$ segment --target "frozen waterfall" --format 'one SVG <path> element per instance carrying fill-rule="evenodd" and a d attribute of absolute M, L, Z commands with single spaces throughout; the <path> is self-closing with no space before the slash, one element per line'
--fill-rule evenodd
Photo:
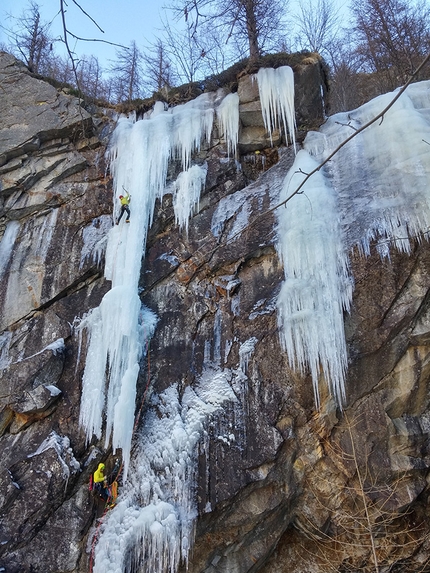
<path fill-rule="evenodd" d="M 317 404 L 319 400 L 318 383 L 321 372 L 340 405 L 345 395 L 345 380 L 347 357 L 343 324 L 343 311 L 348 310 L 351 302 L 353 280 L 348 271 L 348 252 L 355 247 L 367 255 L 370 251 L 370 241 L 375 240 L 381 256 L 389 256 L 390 246 L 409 253 L 411 236 L 419 239 L 428 234 L 430 223 L 430 144 L 430 85 L 430 81 L 410 86 L 387 112 L 383 120 L 374 123 L 343 147 L 323 169 L 308 179 L 300 193 L 278 210 L 279 226 L 278 250 L 284 263 L 285 280 L 278 299 L 278 319 L 281 341 L 291 363 L 303 371 L 309 366 L 312 376 Z M 333 116 L 316 132 L 310 132 L 286 179 L 281 200 L 285 200 L 292 195 L 306 175 L 323 161 L 356 130 L 380 113 L 394 97 L 394 93 L 380 96 L 354 111 Z"/>
<path fill-rule="evenodd" d="M 95 553 L 94 573 L 122 573 L 145 560 L 148 570 L 175 573 L 181 561 L 186 563 L 193 540 L 196 513 L 195 488 L 196 459 L 206 424 L 229 404 L 240 402 L 242 394 L 232 389 L 243 384 L 249 357 L 258 341 L 253 338 L 243 343 L 239 352 L 240 360 L 236 370 L 223 369 L 222 348 L 229 343 L 221 339 L 220 313 L 215 313 L 213 338 L 205 346 L 205 364 L 194 385 L 180 394 L 176 385 L 152 397 L 143 427 L 137 431 L 134 457 L 130 462 L 137 381 L 140 363 L 158 320 L 154 313 L 142 305 L 138 293 L 141 266 L 156 199 L 166 192 L 167 167 L 171 159 L 181 160 L 182 172 L 170 187 L 177 224 L 187 232 L 189 217 L 198 210 L 200 193 L 205 184 L 207 164 L 193 165 L 190 158 L 203 142 L 209 142 L 215 113 L 227 143 L 228 153 L 234 155 L 238 139 L 238 97 L 231 93 L 221 104 L 219 94 L 205 94 L 191 102 L 166 111 L 160 102 L 141 122 L 121 118 L 115 131 L 110 152 L 115 198 L 126 191 L 132 195 L 130 225 L 123 221 L 109 231 L 104 274 L 113 284 L 99 306 L 81 321 L 81 331 L 88 332 L 89 344 L 84 376 L 80 419 L 88 438 L 102 435 L 104 418 L 106 443 L 122 449 L 126 476 L 129 465 L 132 469 L 116 506 L 104 519 Z M 430 145 L 430 83 L 412 85 L 383 119 L 352 140 L 325 167 L 308 180 L 302 190 L 278 210 L 279 239 L 277 248 L 284 267 L 285 278 L 278 299 L 278 321 L 281 343 L 294 367 L 312 376 L 317 404 L 319 383 L 323 379 L 340 405 L 344 399 L 347 362 L 343 315 L 351 306 L 353 283 L 349 267 L 349 250 L 356 248 L 368 255 L 371 241 L 376 240 L 381 254 L 389 256 L 389 245 L 408 252 L 411 238 L 426 233 L 430 222 Z M 285 180 L 280 201 L 288 199 L 306 175 L 322 162 L 351 133 L 386 106 L 390 93 L 354 111 L 330 118 L 318 133 L 310 133 Z M 291 69 L 261 70 L 257 76 L 265 126 L 271 131 L 282 126 L 294 144 L 294 85 Z M 226 218 L 235 215 L 233 206 L 218 215 L 211 227 L 216 237 Z"/>
<path fill-rule="evenodd" d="M 194 538 L 194 524 L 197 513 L 195 494 L 195 475 L 197 466 L 198 446 L 206 422 L 220 410 L 225 402 L 236 402 L 236 397 L 231 387 L 231 381 L 235 373 L 218 369 L 214 365 L 208 364 L 194 388 L 188 387 L 180 399 L 177 386 L 172 386 L 158 396 L 153 397 L 145 422 L 138 436 L 138 444 L 131 465 L 130 477 L 123 489 L 119 503 L 107 516 L 96 550 L 94 573 L 122 573 L 129 568 L 131 563 L 145 562 L 145 571 L 175 573 L 181 561 L 186 563 Z"/>
<path fill-rule="evenodd" d="M 137 435 L 135 454 L 130 462 L 136 390 L 139 365 L 158 318 L 140 303 L 138 285 L 147 232 L 152 221 L 155 202 L 165 191 L 168 161 L 180 158 L 183 171 L 168 191 L 172 192 L 176 223 L 187 232 L 189 218 L 198 208 L 200 192 L 205 184 L 207 165 L 191 165 L 191 154 L 199 148 L 202 141 L 209 142 L 215 112 L 230 155 L 235 155 L 239 132 L 238 95 L 229 93 L 217 106 L 218 94 L 205 94 L 191 102 L 168 111 L 159 103 L 143 121 L 120 120 L 114 134 L 110 153 L 115 197 L 126 192 L 131 194 L 131 222 L 127 224 L 123 221 L 109 232 L 106 254 L 105 275 L 113 285 L 98 307 L 81 321 L 81 333 L 86 329 L 90 338 L 84 375 L 80 418 L 89 440 L 93 434 L 101 437 L 104 415 L 106 419 L 106 446 L 111 438 L 114 448 L 122 448 L 125 477 L 131 462 L 130 476 L 123 486 L 119 503 L 105 518 L 95 552 L 94 573 L 108 571 L 120 573 L 144 558 L 151 570 L 176 572 L 180 561 L 186 562 L 194 537 L 194 523 L 196 515 L 195 477 L 198 446 L 204 433 L 205 424 L 222 410 L 225 403 L 237 404 L 236 391 L 246 383 L 246 365 L 258 340 L 246 341 L 241 352 L 241 363 L 236 370 L 223 369 L 221 354 L 221 322 L 215 320 L 212 352 L 208 351 L 203 370 L 193 388 L 188 387 L 181 398 L 175 385 L 161 394 L 152 396 L 144 426 Z M 219 437 L 227 443 L 235 439 L 229 428 Z M 212 345 L 208 339 L 205 351 Z M 104 378 L 108 366 L 108 380 Z"/>
<path fill-rule="evenodd" d="M 139 365 L 157 321 L 155 314 L 142 305 L 138 294 L 139 278 L 145 251 L 147 233 L 152 221 L 156 199 L 162 197 L 165 190 L 169 160 L 180 159 L 183 170 L 173 185 L 174 210 L 177 223 L 187 230 L 189 217 L 197 210 L 201 190 L 205 183 L 207 169 L 206 165 L 191 165 L 191 154 L 199 150 L 202 143 L 210 141 L 216 104 L 220 96 L 211 92 L 185 104 L 166 110 L 161 102 L 156 103 L 153 111 L 140 121 L 124 118 L 120 119 L 114 133 L 110 148 L 111 170 L 114 181 L 115 208 L 118 209 L 118 196 L 127 193 L 131 195 L 131 219 L 129 225 L 123 220 L 109 231 L 106 252 L 105 277 L 112 282 L 111 289 L 104 297 L 99 307 L 94 309 L 82 320 L 79 328 L 82 333 L 86 329 L 89 339 L 81 399 L 80 422 L 86 431 L 87 441 L 93 436 L 101 437 L 105 418 L 105 447 L 111 442 L 114 449 L 121 448 L 124 461 L 124 477 L 127 477 L 130 456 Z M 233 122 L 230 116 L 237 118 L 238 99 L 227 96 L 229 102 L 220 113 L 225 126 L 229 148 L 234 150 L 237 140 L 237 129 L 232 129 Z M 119 216 L 116 210 L 114 218 Z"/>
<path fill-rule="evenodd" d="M 105 275 L 112 283 L 111 290 L 105 295 L 100 306 L 92 311 L 81 323 L 81 329 L 86 328 L 90 338 L 83 380 L 80 420 L 89 441 L 93 434 L 101 438 L 103 415 L 106 411 L 105 443 L 107 447 L 111 439 L 114 450 L 121 447 L 124 461 L 124 478 L 127 476 L 134 419 L 136 388 L 140 361 L 145 351 L 145 347 L 155 328 L 156 318 L 152 312 L 142 306 L 138 293 L 140 270 L 145 251 L 147 233 L 152 221 L 156 198 L 162 198 L 165 186 L 169 159 L 180 158 L 184 172 L 181 176 L 192 193 L 192 197 L 187 196 L 183 183 L 178 183 L 175 206 L 176 217 L 180 224 L 186 226 L 188 218 L 195 208 L 206 171 L 198 166 L 190 169 L 191 153 L 200 147 L 201 142 L 210 140 L 213 120 L 213 94 L 206 94 L 187 104 L 165 112 L 163 104 L 158 103 L 149 117 L 137 122 L 124 118 L 120 119 L 114 133 L 110 151 L 115 197 L 127 192 L 131 194 L 131 220 L 129 224 L 123 220 L 109 232 L 106 252 Z"/>

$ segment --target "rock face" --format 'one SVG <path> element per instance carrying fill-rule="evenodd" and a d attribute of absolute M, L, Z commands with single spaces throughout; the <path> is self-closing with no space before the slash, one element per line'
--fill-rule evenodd
<path fill-rule="evenodd" d="M 160 317 L 150 350 L 150 363 L 142 364 L 140 399 L 149 375 L 153 393 L 178 383 L 183 391 L 202 369 L 206 341 L 218 339 L 226 368 L 236 369 L 244 358 L 240 352 L 242 343 L 254 338 L 253 351 L 242 365 L 246 373 L 235 443 L 220 439 L 215 425 L 208 428 L 208 449 L 200 454 L 196 492 L 199 508 L 194 549 L 187 567 L 190 572 L 277 572 L 376 571 L 375 556 L 381 571 L 429 571 L 430 542 L 428 512 L 430 326 L 429 322 L 430 250 L 427 243 L 417 244 L 411 256 L 393 253 L 389 262 L 374 252 L 369 258 L 351 257 L 356 283 L 352 313 L 345 318 L 350 360 L 345 411 L 340 412 L 321 388 L 322 408 L 315 412 L 311 380 L 292 371 L 279 345 L 275 304 L 283 274 L 274 246 L 275 222 L 273 214 L 260 216 L 276 203 L 277 192 L 295 155 L 290 148 L 268 149 L 257 100 L 247 77 L 239 83 L 242 128 L 240 144 L 242 171 L 227 156 L 223 141 L 199 152 L 208 164 L 207 184 L 197 213 L 190 222 L 188 236 L 176 228 L 169 196 L 159 206 L 150 235 L 141 279 L 142 301 Z M 105 236 L 112 224 L 112 191 L 104 154 L 112 125 L 103 117 L 90 116 L 75 99 L 30 75 L 12 56 L 0 54 L 1 113 L 0 136 L 0 277 L 1 281 L 0 392 L 0 566 L 7 572 L 82 573 L 89 570 L 95 519 L 104 510 L 87 490 L 88 477 L 100 461 L 114 464 L 102 441 L 87 444 L 79 425 L 80 389 L 86 342 L 75 333 L 76 322 L 97 305 L 110 287 L 102 272 Z M 297 83 L 309 81 L 309 98 L 300 97 L 298 117 L 309 117 L 323 80 L 314 60 L 295 70 Z"/>

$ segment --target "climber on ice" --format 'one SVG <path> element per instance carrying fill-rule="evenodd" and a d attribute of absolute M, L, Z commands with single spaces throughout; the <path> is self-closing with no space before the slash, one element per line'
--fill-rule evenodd
<path fill-rule="evenodd" d="M 121 210 L 120 215 L 116 222 L 117 226 L 118 225 L 125 211 L 126 212 L 127 212 L 126 224 L 130 222 L 130 210 L 129 205 L 131 198 L 131 197 L 127 191 L 125 196 L 121 195 L 120 194 L 119 199 L 121 203 Z"/>

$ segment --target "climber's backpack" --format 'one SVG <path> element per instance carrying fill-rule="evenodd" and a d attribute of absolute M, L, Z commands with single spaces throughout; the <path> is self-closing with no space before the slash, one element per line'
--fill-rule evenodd
<path fill-rule="evenodd" d="M 90 474 L 89 482 L 88 486 L 88 490 L 91 492 L 93 491 L 94 487 L 93 478 L 93 474 Z"/>

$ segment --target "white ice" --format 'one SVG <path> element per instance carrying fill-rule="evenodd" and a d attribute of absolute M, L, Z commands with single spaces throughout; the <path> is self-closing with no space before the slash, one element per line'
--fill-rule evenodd
<path fill-rule="evenodd" d="M 336 195 L 329 183 L 321 173 L 317 173 L 305 186 L 302 194 L 297 195 L 283 208 L 278 210 L 279 230 L 278 252 L 284 267 L 285 279 L 278 298 L 278 321 L 282 346 L 287 353 L 291 364 L 303 373 L 308 365 L 311 371 L 316 401 L 319 404 L 318 383 L 320 366 L 336 398 L 341 402 L 344 397 L 344 382 L 347 363 L 343 321 L 343 309 L 349 310 L 351 285 L 348 274 L 348 262 L 342 237 L 342 229 L 339 222 Z M 306 151 L 300 151 L 285 183 L 280 201 L 285 200 L 304 178 L 303 172 L 308 173 L 318 165 Z"/>
<path fill-rule="evenodd" d="M 203 165 L 194 165 L 185 171 L 181 172 L 174 184 L 173 203 L 175 216 L 175 220 L 181 229 L 185 228 L 187 234 L 188 232 L 188 223 L 192 215 L 198 210 L 200 194 L 205 185 L 207 172 L 207 164 Z"/>
<path fill-rule="evenodd" d="M 277 302 L 281 341 L 293 366 L 303 371 L 310 369 L 318 402 L 318 385 L 322 374 L 340 404 L 344 398 L 347 357 L 342 314 L 349 309 L 353 284 L 348 265 L 348 251 L 355 246 L 368 253 L 371 238 L 394 242 L 403 251 L 410 249 L 406 234 L 425 233 L 430 223 L 428 200 L 430 147 L 421 141 L 430 141 L 428 115 L 429 83 L 420 88 L 413 87 L 380 122 L 358 137 L 306 183 L 302 193 L 293 197 L 279 212 L 279 234 L 278 251 L 284 265 L 285 279 Z M 131 223 L 122 222 L 110 231 L 107 245 L 105 274 L 113 286 L 100 305 L 81 321 L 91 337 L 83 382 L 81 421 L 89 437 L 102 434 L 104 415 L 106 443 L 122 448 L 127 474 L 139 363 L 157 320 L 154 314 L 142 307 L 137 293 L 147 233 L 152 220 L 155 201 L 164 194 L 169 159 L 181 160 L 183 173 L 191 169 L 191 153 L 199 148 L 202 141 L 209 141 L 214 111 L 215 95 L 205 94 L 190 104 L 166 111 L 161 104 L 144 121 L 121 120 L 116 129 L 111 153 L 115 195 L 131 192 Z M 180 393 L 175 385 L 154 398 L 133 456 L 129 480 L 125 483 L 118 505 L 107 515 L 96 551 L 94 572 L 122 573 L 145 558 L 147 570 L 175 572 L 181 560 L 186 562 L 192 542 L 196 504 L 194 495 L 197 447 L 205 433 L 205 424 L 220 412 L 225 404 L 243 397 L 248 361 L 255 346 L 253 338 L 243 344 L 237 371 L 222 369 L 222 314 L 216 313 L 212 346 L 208 340 L 204 352 L 205 367 L 197 385 Z M 283 184 L 282 199 L 289 197 L 303 178 L 354 129 L 385 106 L 387 98 L 379 98 L 354 112 L 330 119 L 318 134 L 310 134 Z M 272 131 L 282 125 L 294 142 L 294 85 L 291 70 L 281 68 L 275 71 L 262 71 L 258 79 L 267 129 Z M 224 231 L 229 218 L 236 217 L 229 229 L 229 238 L 241 232 L 247 225 L 252 200 L 262 196 L 258 185 L 224 199 L 212 218 L 212 233 L 218 238 Z M 199 206 L 194 183 L 177 205 L 177 222 L 186 228 L 186 212 Z M 198 183 L 202 179 L 200 174 L 189 178 Z M 109 375 L 105 381 L 106 364 Z"/>
<path fill-rule="evenodd" d="M 20 227 L 19 221 L 10 221 L 7 225 L 0 243 L 0 279 L 1 279 L 8 264 L 13 249 L 15 245 L 15 241 L 17 237 Z"/>
<path fill-rule="evenodd" d="M 294 75 L 292 69 L 288 66 L 283 66 L 276 69 L 270 68 L 261 68 L 256 75 L 257 79 L 264 124 L 269 133 L 271 138 L 274 131 L 283 127 L 285 138 L 289 137 L 295 149 L 295 133 L 296 125 L 294 105 Z"/>
<path fill-rule="evenodd" d="M 39 355 L 48 350 L 51 350 L 54 355 L 57 355 L 57 353 L 61 353 L 65 351 L 65 343 L 63 338 L 59 338 L 54 341 L 48 345 L 32 355 L 28 356 L 17 361 L 11 364 L 15 364 L 18 362 L 29 360 L 35 356 Z"/>
<path fill-rule="evenodd" d="M 129 569 L 131 562 L 145 561 L 146 570 L 176 572 L 181 561 L 186 563 L 194 537 L 194 523 L 197 513 L 195 483 L 199 442 L 207 422 L 213 418 L 226 402 L 235 402 L 236 398 L 229 383 L 232 373 L 209 365 L 201 375 L 199 382 L 194 388 L 187 387 L 181 397 L 176 386 L 172 386 L 154 399 L 139 437 L 137 448 L 131 463 L 128 482 L 121 493 L 119 503 L 108 515 L 101 532 L 95 555 L 94 573 L 121 573 Z"/>
<path fill-rule="evenodd" d="M 68 479 L 71 473 L 75 473 L 81 470 L 80 465 L 74 456 L 72 449 L 70 446 L 70 439 L 66 436 L 61 436 L 54 431 L 53 430 L 40 445 L 34 453 L 27 455 L 28 459 L 41 454 L 49 449 L 54 449 L 57 455 L 62 468 L 62 472 L 63 479 Z"/>
<path fill-rule="evenodd" d="M 152 221 L 156 199 L 162 197 L 165 190 L 169 160 L 180 159 L 183 171 L 177 187 L 175 199 L 177 221 L 187 228 L 187 219 L 196 209 L 199 194 L 205 178 L 205 167 L 192 168 L 191 154 L 199 149 L 203 142 L 209 142 L 213 123 L 215 94 L 205 94 L 184 105 L 165 111 L 163 105 L 158 105 L 146 119 L 137 122 L 124 118 L 120 119 L 114 132 L 110 148 L 111 170 L 113 175 L 115 204 L 114 219 L 119 216 L 119 195 L 131 194 L 131 218 L 129 224 L 123 219 L 109 231 L 105 259 L 105 276 L 113 284 L 99 306 L 84 317 L 78 330 L 86 329 L 89 339 L 81 399 L 80 422 L 85 430 L 88 442 L 94 434 L 100 438 L 104 429 L 106 447 L 111 441 L 114 450 L 121 447 L 124 461 L 124 480 L 127 476 L 133 427 L 136 390 L 140 362 L 143 356 L 147 337 L 152 335 L 156 320 L 148 311 L 142 311 L 138 290 L 142 261 L 144 257 L 147 233 Z M 103 429 L 104 416 L 107 421 Z"/>
<path fill-rule="evenodd" d="M 292 364 L 301 370 L 310 369 L 318 404 L 318 383 L 321 372 L 340 405 L 345 395 L 345 378 L 347 362 L 343 314 L 350 306 L 353 279 L 349 276 L 348 255 L 350 249 L 357 248 L 366 255 L 370 253 L 370 241 L 377 240 L 380 255 L 389 255 L 390 245 L 404 252 L 410 252 L 411 237 L 420 238 L 427 236 L 430 225 L 430 146 L 424 142 L 430 142 L 430 81 L 411 86 L 384 116 L 345 145 L 324 168 L 316 173 L 307 181 L 300 194 L 289 200 L 285 207 L 278 208 L 279 234 L 278 250 L 284 265 L 285 278 L 278 300 L 278 318 L 281 342 Z M 282 200 L 293 194 L 304 177 L 332 153 L 351 133 L 379 114 L 395 95 L 386 93 L 354 111 L 333 116 L 316 132 L 309 133 L 286 179 Z"/>
<path fill-rule="evenodd" d="M 100 263 L 106 249 L 107 239 L 107 234 L 112 225 L 112 221 L 111 217 L 107 215 L 104 215 L 95 219 L 82 230 L 83 245 L 81 253 L 80 268 L 83 266 L 87 259 L 91 258 L 93 262 Z"/>
<path fill-rule="evenodd" d="M 239 367 L 245 376 L 246 375 L 250 357 L 254 351 L 255 347 L 259 340 L 255 337 L 251 337 L 251 338 L 247 340 L 240 346 L 239 351 L 240 364 Z"/>
<path fill-rule="evenodd" d="M 223 99 L 217 109 L 217 115 L 220 129 L 223 136 L 227 143 L 228 156 L 235 156 L 238 142 L 239 128 L 239 97 L 237 93 L 230 93 Z"/>

